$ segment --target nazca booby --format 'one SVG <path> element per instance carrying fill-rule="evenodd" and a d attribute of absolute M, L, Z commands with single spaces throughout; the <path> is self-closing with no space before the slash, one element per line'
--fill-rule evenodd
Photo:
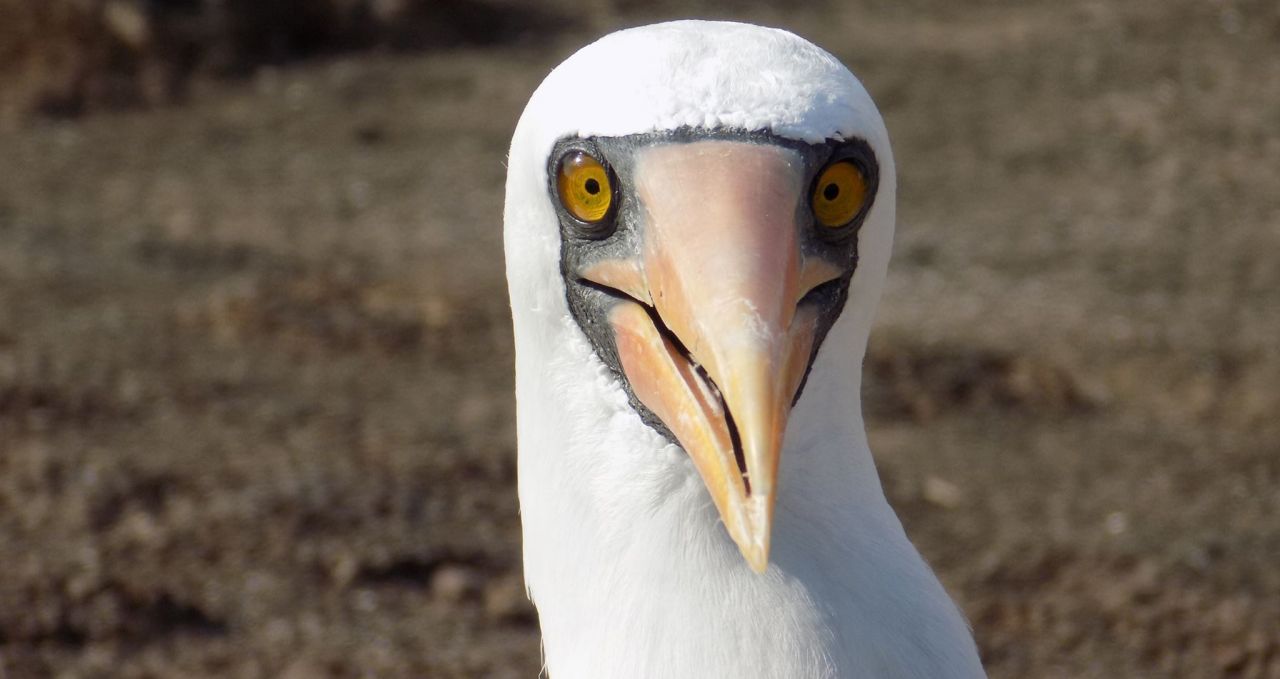
<path fill-rule="evenodd" d="M 735 23 L 684 21 L 619 31 L 583 48 L 555 69 L 534 93 L 516 128 L 509 156 L 505 211 L 505 252 L 515 335 L 519 489 L 526 584 L 539 613 L 547 673 L 553 679 L 982 677 L 983 671 L 966 621 L 908 539 L 883 494 L 866 439 L 860 405 L 861 363 L 888 264 L 895 218 L 895 168 L 884 123 L 861 83 L 831 55 L 789 32 Z"/>

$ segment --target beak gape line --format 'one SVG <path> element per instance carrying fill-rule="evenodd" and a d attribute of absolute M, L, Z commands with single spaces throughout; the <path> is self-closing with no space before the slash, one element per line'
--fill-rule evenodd
<path fill-rule="evenodd" d="M 729 534 L 755 572 L 766 570 L 781 452 L 787 421 L 821 341 L 842 310 L 856 262 L 856 232 L 873 199 L 876 173 L 874 156 L 862 142 L 807 145 L 754 133 L 687 132 L 562 142 L 551 161 L 562 226 L 562 264 L 570 310 L 602 359 L 615 371 L 643 420 L 685 449 L 701 476 Z M 866 191 L 847 224 L 816 223 L 810 196 L 832 196 L 840 187 L 813 185 L 820 171 L 838 162 L 855 165 Z M 575 215 L 584 213 L 565 196 L 565 180 L 556 160 L 570 152 L 580 168 L 584 151 L 601 164 L 590 177 L 607 178 L 610 203 L 589 212 L 607 216 L 588 224 Z M 590 199 L 601 192 L 578 193 Z"/>

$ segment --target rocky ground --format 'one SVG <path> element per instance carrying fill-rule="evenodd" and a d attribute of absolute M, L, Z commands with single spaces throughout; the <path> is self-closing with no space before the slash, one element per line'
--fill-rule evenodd
<path fill-rule="evenodd" d="M 0 677 L 534 677 L 540 668 L 536 615 L 522 595 L 514 477 L 510 339 L 500 246 L 504 148 L 523 103 L 547 70 L 594 34 L 668 15 L 732 16 L 791 28 L 835 52 L 861 76 L 886 115 L 901 172 L 900 224 L 889 286 L 868 362 L 869 433 L 889 495 L 914 539 L 968 614 L 992 677 L 1280 677 L 1280 144 L 1280 9 L 1264 1 L 902 2 L 860 1 L 789 7 L 617 3 L 589 8 L 503 42 L 412 54 L 356 53 L 259 70 L 241 80 L 196 81 L 181 104 L 64 119 L 38 119 L 0 134 Z"/>

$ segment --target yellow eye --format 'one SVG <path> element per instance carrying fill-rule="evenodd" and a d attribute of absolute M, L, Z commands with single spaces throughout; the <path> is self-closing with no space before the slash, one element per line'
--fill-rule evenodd
<path fill-rule="evenodd" d="M 601 162 L 582 151 L 571 151 L 561 159 L 558 171 L 557 188 L 561 203 L 575 218 L 588 223 L 598 222 L 606 216 L 613 202 L 613 189 L 608 172 Z"/>
<path fill-rule="evenodd" d="M 833 163 L 824 169 L 815 185 L 812 197 L 812 206 L 814 214 L 819 224 L 832 229 L 846 226 L 859 212 L 867 199 L 867 189 L 866 178 L 854 163 L 846 160 Z"/>

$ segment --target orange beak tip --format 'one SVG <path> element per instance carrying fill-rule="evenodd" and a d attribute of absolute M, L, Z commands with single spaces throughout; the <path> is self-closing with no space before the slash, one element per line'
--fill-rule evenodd
<path fill-rule="evenodd" d="M 766 534 L 757 539 L 757 540 L 746 545 L 740 545 L 740 550 L 751 570 L 757 574 L 763 574 L 767 570 L 769 559 L 769 536 Z"/>

